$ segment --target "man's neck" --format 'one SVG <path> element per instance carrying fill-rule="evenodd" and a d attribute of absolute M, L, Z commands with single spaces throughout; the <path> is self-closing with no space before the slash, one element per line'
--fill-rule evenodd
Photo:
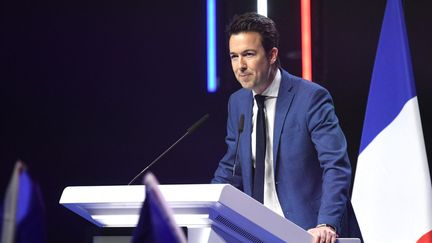
<path fill-rule="evenodd" d="M 277 66 L 272 66 L 267 80 L 269 81 L 265 83 L 262 87 L 259 87 L 259 89 L 253 91 L 257 94 L 261 94 L 270 86 L 274 79 L 276 75 L 278 68 Z"/>

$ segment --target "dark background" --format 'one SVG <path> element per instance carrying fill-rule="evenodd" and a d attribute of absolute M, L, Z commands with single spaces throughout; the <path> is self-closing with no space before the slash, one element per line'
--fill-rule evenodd
<path fill-rule="evenodd" d="M 58 204 L 61 193 L 66 186 L 81 185 L 113 185 L 126 184 L 139 171 L 180 136 L 193 123 L 206 113 L 210 113 L 211 118 L 203 127 L 183 142 L 151 169 L 163 184 L 174 183 L 208 183 L 225 149 L 224 143 L 227 101 L 230 93 L 239 88 L 230 68 L 224 27 L 234 14 L 256 10 L 255 1 L 234 0 L 218 1 L 218 21 L 219 92 L 212 94 L 206 92 L 205 0 L 178 1 L 52 0 L 3 0 L 0 4 L 0 192 L 3 196 L 16 159 L 21 159 L 26 162 L 33 177 L 40 183 L 45 201 L 50 242 L 86 242 L 97 228 Z M 323 1 L 313 0 L 314 81 L 323 85 L 332 93 L 339 118 L 348 140 L 350 157 L 354 166 L 358 152 L 367 97 L 380 28 L 386 1 L 351 1 L 341 0 Z M 432 94 L 432 69 L 430 64 L 432 36 L 430 29 L 432 4 L 429 0 L 408 0 L 403 2 L 428 158 L 432 158 L 431 150 Z M 284 68 L 296 75 L 301 75 L 299 1 L 274 0 L 269 2 L 269 16 L 275 20 L 281 34 L 280 57 Z"/>

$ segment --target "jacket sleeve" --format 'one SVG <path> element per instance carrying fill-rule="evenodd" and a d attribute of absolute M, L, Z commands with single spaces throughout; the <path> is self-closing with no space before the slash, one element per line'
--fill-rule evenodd
<path fill-rule="evenodd" d="M 311 96 L 310 103 L 308 107 L 307 121 L 312 141 L 315 147 L 322 171 L 322 189 L 321 204 L 318 215 L 317 224 L 329 224 L 335 227 L 339 232 L 341 221 L 346 209 L 346 204 L 348 200 L 349 191 L 351 180 L 351 167 L 347 152 L 347 143 L 338 121 L 330 94 L 324 88 L 319 88 L 314 91 Z"/>

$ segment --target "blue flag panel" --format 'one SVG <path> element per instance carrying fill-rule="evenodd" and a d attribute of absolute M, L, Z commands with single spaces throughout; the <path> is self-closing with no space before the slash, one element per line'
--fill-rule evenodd
<path fill-rule="evenodd" d="M 388 0 L 393 2 L 393 4 L 387 4 L 380 36 L 372 77 L 371 82 L 363 130 L 362 139 L 360 147 L 360 154 L 367 146 L 384 128 L 390 124 L 399 113 L 406 102 L 416 96 L 413 76 L 410 58 L 410 54 L 406 31 L 402 5 L 401 0 Z"/>

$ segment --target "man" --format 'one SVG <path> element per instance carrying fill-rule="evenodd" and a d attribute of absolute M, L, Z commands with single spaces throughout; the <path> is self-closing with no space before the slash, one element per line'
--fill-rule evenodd
<path fill-rule="evenodd" d="M 221 160 L 211 183 L 230 183 L 261 202 L 266 206 L 305 229 L 314 236 L 314 242 L 335 242 L 337 235 L 346 236 L 348 228 L 346 218 L 351 177 L 351 166 L 347 155 L 345 138 L 339 126 L 331 98 L 327 90 L 316 84 L 291 75 L 279 67 L 278 52 L 278 41 L 279 35 L 272 19 L 253 13 L 247 13 L 235 18 L 228 27 L 230 56 L 233 72 L 243 88 L 231 95 L 229 102 L 226 142 L 228 146 L 227 152 Z M 244 116 L 244 130 L 238 138 L 240 121 Z"/>

